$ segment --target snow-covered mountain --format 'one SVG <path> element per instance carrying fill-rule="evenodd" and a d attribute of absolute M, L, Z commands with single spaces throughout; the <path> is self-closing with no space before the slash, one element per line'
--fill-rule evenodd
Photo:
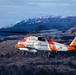
<path fill-rule="evenodd" d="M 4 30 L 17 31 L 26 31 L 30 32 L 35 31 L 40 31 L 45 30 L 56 29 L 62 31 L 66 30 L 74 26 L 75 24 L 76 26 L 76 16 L 69 16 L 64 18 L 60 17 L 45 17 L 37 18 L 29 19 L 26 21 L 27 20 L 23 20 L 9 27 L 4 28 L 6 27 L 0 29 L 0 30 Z"/>

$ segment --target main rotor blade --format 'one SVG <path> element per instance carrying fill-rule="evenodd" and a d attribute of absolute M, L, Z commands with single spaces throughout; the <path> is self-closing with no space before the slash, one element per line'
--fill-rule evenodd
<path fill-rule="evenodd" d="M 11 33 L 28 33 L 30 32 L 18 31 L 12 31 L 4 30 L 0 30 L 0 32 Z"/>
<path fill-rule="evenodd" d="M 40 32 L 36 31 L 38 32 L 34 31 L 32 32 L 22 31 L 16 31 L 4 30 L 0 30 L 0 32 L 8 33 L 12 33 L 23 34 L 28 33 L 33 34 L 34 33 L 35 34 Z"/>

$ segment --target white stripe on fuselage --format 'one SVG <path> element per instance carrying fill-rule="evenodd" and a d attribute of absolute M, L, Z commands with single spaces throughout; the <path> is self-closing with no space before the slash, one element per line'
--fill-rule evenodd
<path fill-rule="evenodd" d="M 66 45 L 54 42 L 54 45 L 57 51 L 68 51 L 67 46 Z"/>

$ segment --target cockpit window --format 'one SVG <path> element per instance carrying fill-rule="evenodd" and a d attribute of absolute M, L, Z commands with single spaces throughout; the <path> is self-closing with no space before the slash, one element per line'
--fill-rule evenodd
<path fill-rule="evenodd" d="M 38 37 L 38 40 L 40 41 L 44 41 L 46 40 L 42 37 Z"/>

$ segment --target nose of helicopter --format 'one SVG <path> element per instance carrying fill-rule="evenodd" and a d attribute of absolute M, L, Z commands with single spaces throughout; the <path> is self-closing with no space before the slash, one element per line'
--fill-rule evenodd
<path fill-rule="evenodd" d="M 17 49 L 22 48 L 24 45 L 25 39 L 23 39 L 19 41 L 15 46 Z"/>
<path fill-rule="evenodd" d="M 25 45 L 21 44 L 16 44 L 15 48 L 16 47 L 18 49 L 23 47 Z"/>

